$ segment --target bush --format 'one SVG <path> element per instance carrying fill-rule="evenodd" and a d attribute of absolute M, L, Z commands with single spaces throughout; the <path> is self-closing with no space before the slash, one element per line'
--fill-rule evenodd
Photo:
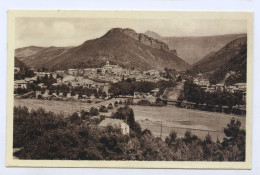
<path fill-rule="evenodd" d="M 104 106 L 102 105 L 99 110 L 99 112 L 108 112 L 108 109 Z"/>
<path fill-rule="evenodd" d="M 113 109 L 113 105 L 110 103 L 107 108 L 108 109 Z"/>
<path fill-rule="evenodd" d="M 81 119 L 83 120 L 87 119 L 87 116 L 88 118 L 90 114 L 88 113 L 90 112 L 85 111 L 82 111 L 81 114 Z"/>
<path fill-rule="evenodd" d="M 89 114 L 92 116 L 98 116 L 99 114 L 99 113 L 98 109 L 92 107 L 90 110 Z"/>
<path fill-rule="evenodd" d="M 144 106 L 148 106 L 152 104 L 147 100 L 141 100 L 136 104 L 139 105 Z"/>

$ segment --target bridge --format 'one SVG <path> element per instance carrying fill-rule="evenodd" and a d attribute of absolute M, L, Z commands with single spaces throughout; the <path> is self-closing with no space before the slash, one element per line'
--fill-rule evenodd
<path fill-rule="evenodd" d="M 116 102 L 119 103 L 119 101 L 123 101 L 119 98 L 113 98 L 99 103 L 95 103 L 90 105 L 86 107 L 81 108 L 86 111 L 90 111 L 91 108 L 97 108 L 98 109 L 102 106 L 109 107 L 107 106 L 111 103 L 114 107 L 114 103 Z"/>

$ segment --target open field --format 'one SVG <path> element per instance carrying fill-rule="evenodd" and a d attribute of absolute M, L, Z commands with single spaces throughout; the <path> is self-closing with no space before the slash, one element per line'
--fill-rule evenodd
<path fill-rule="evenodd" d="M 67 116 L 74 113 L 74 112 L 83 110 L 84 109 L 88 109 L 92 107 L 96 107 L 98 105 L 94 103 L 77 102 L 73 101 L 62 101 L 48 100 L 30 99 L 15 99 L 14 102 L 14 106 L 26 106 L 29 110 L 34 109 L 43 108 L 47 111 L 50 111 L 56 113 L 63 113 Z M 104 113 L 104 115 L 110 115 L 111 111 L 110 113 Z M 109 103 L 111 102 L 106 101 Z"/>
<path fill-rule="evenodd" d="M 242 128 L 246 128 L 245 127 L 246 116 L 242 116 L 219 113 L 214 112 L 210 112 L 180 108 L 173 106 L 169 105 L 164 107 L 138 106 L 130 106 L 134 109 L 135 118 L 140 124 L 143 130 L 146 128 L 152 131 L 155 136 L 160 136 L 161 124 L 162 122 L 162 137 L 166 138 L 173 129 L 177 132 L 178 136 L 183 137 L 185 132 L 189 130 L 194 134 L 195 134 L 203 140 L 208 132 L 211 135 L 213 140 L 217 140 L 217 136 L 221 141 L 225 135 L 223 131 L 232 118 L 233 117 L 240 120 L 242 124 Z M 37 109 L 40 107 L 44 108 L 47 111 L 51 111 L 57 113 L 63 112 L 65 115 L 72 114 L 73 112 L 81 110 L 95 104 L 77 102 L 55 101 L 46 100 L 28 99 L 14 99 L 14 106 L 26 106 L 30 109 Z M 116 111 L 115 107 L 114 110 L 111 110 L 107 113 L 102 113 L 102 115 L 110 116 L 112 112 Z"/>
<path fill-rule="evenodd" d="M 213 140 L 217 140 L 217 136 L 221 141 L 225 136 L 224 129 L 233 117 L 236 119 L 240 120 L 242 124 L 242 128 L 245 128 L 246 117 L 244 116 L 232 115 L 213 112 L 209 112 L 203 111 L 180 108 L 173 106 L 167 105 L 169 106 L 161 107 L 139 106 L 131 106 L 134 110 L 135 115 L 135 119 L 140 123 L 143 129 L 147 128 L 147 129 L 151 130 L 154 135 L 160 136 L 161 126 L 162 121 L 162 137 L 166 138 L 172 130 L 176 131 L 179 137 L 183 137 L 185 132 L 189 130 L 194 134 L 198 136 L 199 138 L 204 139 L 209 132 Z"/>

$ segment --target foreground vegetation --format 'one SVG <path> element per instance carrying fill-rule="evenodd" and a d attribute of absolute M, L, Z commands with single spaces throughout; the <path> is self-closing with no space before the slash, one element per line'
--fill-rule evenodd
<path fill-rule="evenodd" d="M 123 135 L 119 129 L 110 127 L 101 128 L 97 125 L 106 117 L 102 116 L 97 117 L 98 113 L 94 108 L 91 112 L 82 111 L 80 115 L 76 113 L 65 119 L 63 114 L 55 114 L 51 112 L 47 112 L 43 109 L 28 111 L 27 107 L 14 107 L 14 124 L 13 147 L 22 149 L 13 155 L 21 159 L 42 159 L 87 160 L 153 160 L 206 161 L 245 161 L 245 138 L 246 134 L 245 130 L 240 129 L 241 123 L 233 118 L 224 130 L 227 137 L 222 141 L 213 142 L 208 134 L 203 141 L 189 131 L 186 132 L 184 138 L 178 138 L 176 133 L 173 130 L 170 135 L 164 141 L 160 138 L 154 137 L 148 129 L 142 130 L 139 124 L 135 120 L 133 110 L 127 106 L 118 108 L 118 110 L 110 116 L 114 118 L 126 120 L 131 129 L 129 135 Z"/>

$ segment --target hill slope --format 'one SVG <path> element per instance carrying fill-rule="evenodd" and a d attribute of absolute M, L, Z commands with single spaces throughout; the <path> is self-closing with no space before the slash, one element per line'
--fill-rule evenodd
<path fill-rule="evenodd" d="M 185 70 L 191 66 L 177 56 L 176 57 L 175 51 L 170 50 L 166 44 L 145 35 L 137 33 L 131 29 L 126 29 L 114 28 L 109 31 L 103 36 L 97 39 L 85 41 L 81 46 L 70 48 L 59 48 L 43 50 L 32 56 L 19 58 L 30 66 L 38 67 L 42 66 L 53 69 L 81 68 L 90 67 L 95 67 L 103 65 L 108 58 L 113 63 L 117 63 L 124 67 L 140 70 L 146 70 L 151 69 L 162 70 L 165 68 L 173 68 L 177 70 Z"/>
<path fill-rule="evenodd" d="M 39 52 L 44 49 L 46 48 L 42 47 L 32 46 L 27 46 L 29 47 L 26 47 L 15 49 L 15 57 L 25 57 L 33 55 Z"/>
<path fill-rule="evenodd" d="M 190 64 L 192 64 L 198 61 L 209 53 L 212 52 L 217 51 L 223 47 L 230 42 L 234 40 L 242 37 L 246 37 L 246 34 L 229 34 L 225 35 L 209 36 L 187 37 L 163 37 L 156 33 L 151 31 L 146 31 L 145 34 L 166 43 L 170 48 L 175 49 L 177 50 L 178 56 L 179 56 L 184 60 Z"/>
<path fill-rule="evenodd" d="M 45 48 L 34 54 L 26 57 L 18 57 L 19 60 L 23 61 L 23 62 L 30 67 L 36 67 L 36 68 L 40 67 L 44 67 L 48 68 L 48 64 L 52 64 L 51 63 L 54 59 L 60 55 L 61 55 L 68 51 L 71 47 L 52 47 L 54 46 Z"/>
<path fill-rule="evenodd" d="M 14 65 L 15 67 L 24 68 L 28 68 L 28 66 L 23 62 L 17 58 L 15 56 L 14 61 Z"/>
<path fill-rule="evenodd" d="M 248 38 L 244 37 L 235 40 L 229 43 L 224 47 L 218 51 L 216 52 L 211 53 L 201 60 L 193 65 L 193 66 L 190 70 L 191 72 L 196 73 L 200 72 L 205 73 L 209 75 L 210 81 L 212 83 L 218 83 L 226 79 L 226 81 L 230 84 L 237 82 L 245 82 L 246 80 L 247 50 L 247 39 Z M 227 76 L 231 71 L 233 75 L 232 75 L 228 77 Z"/>

